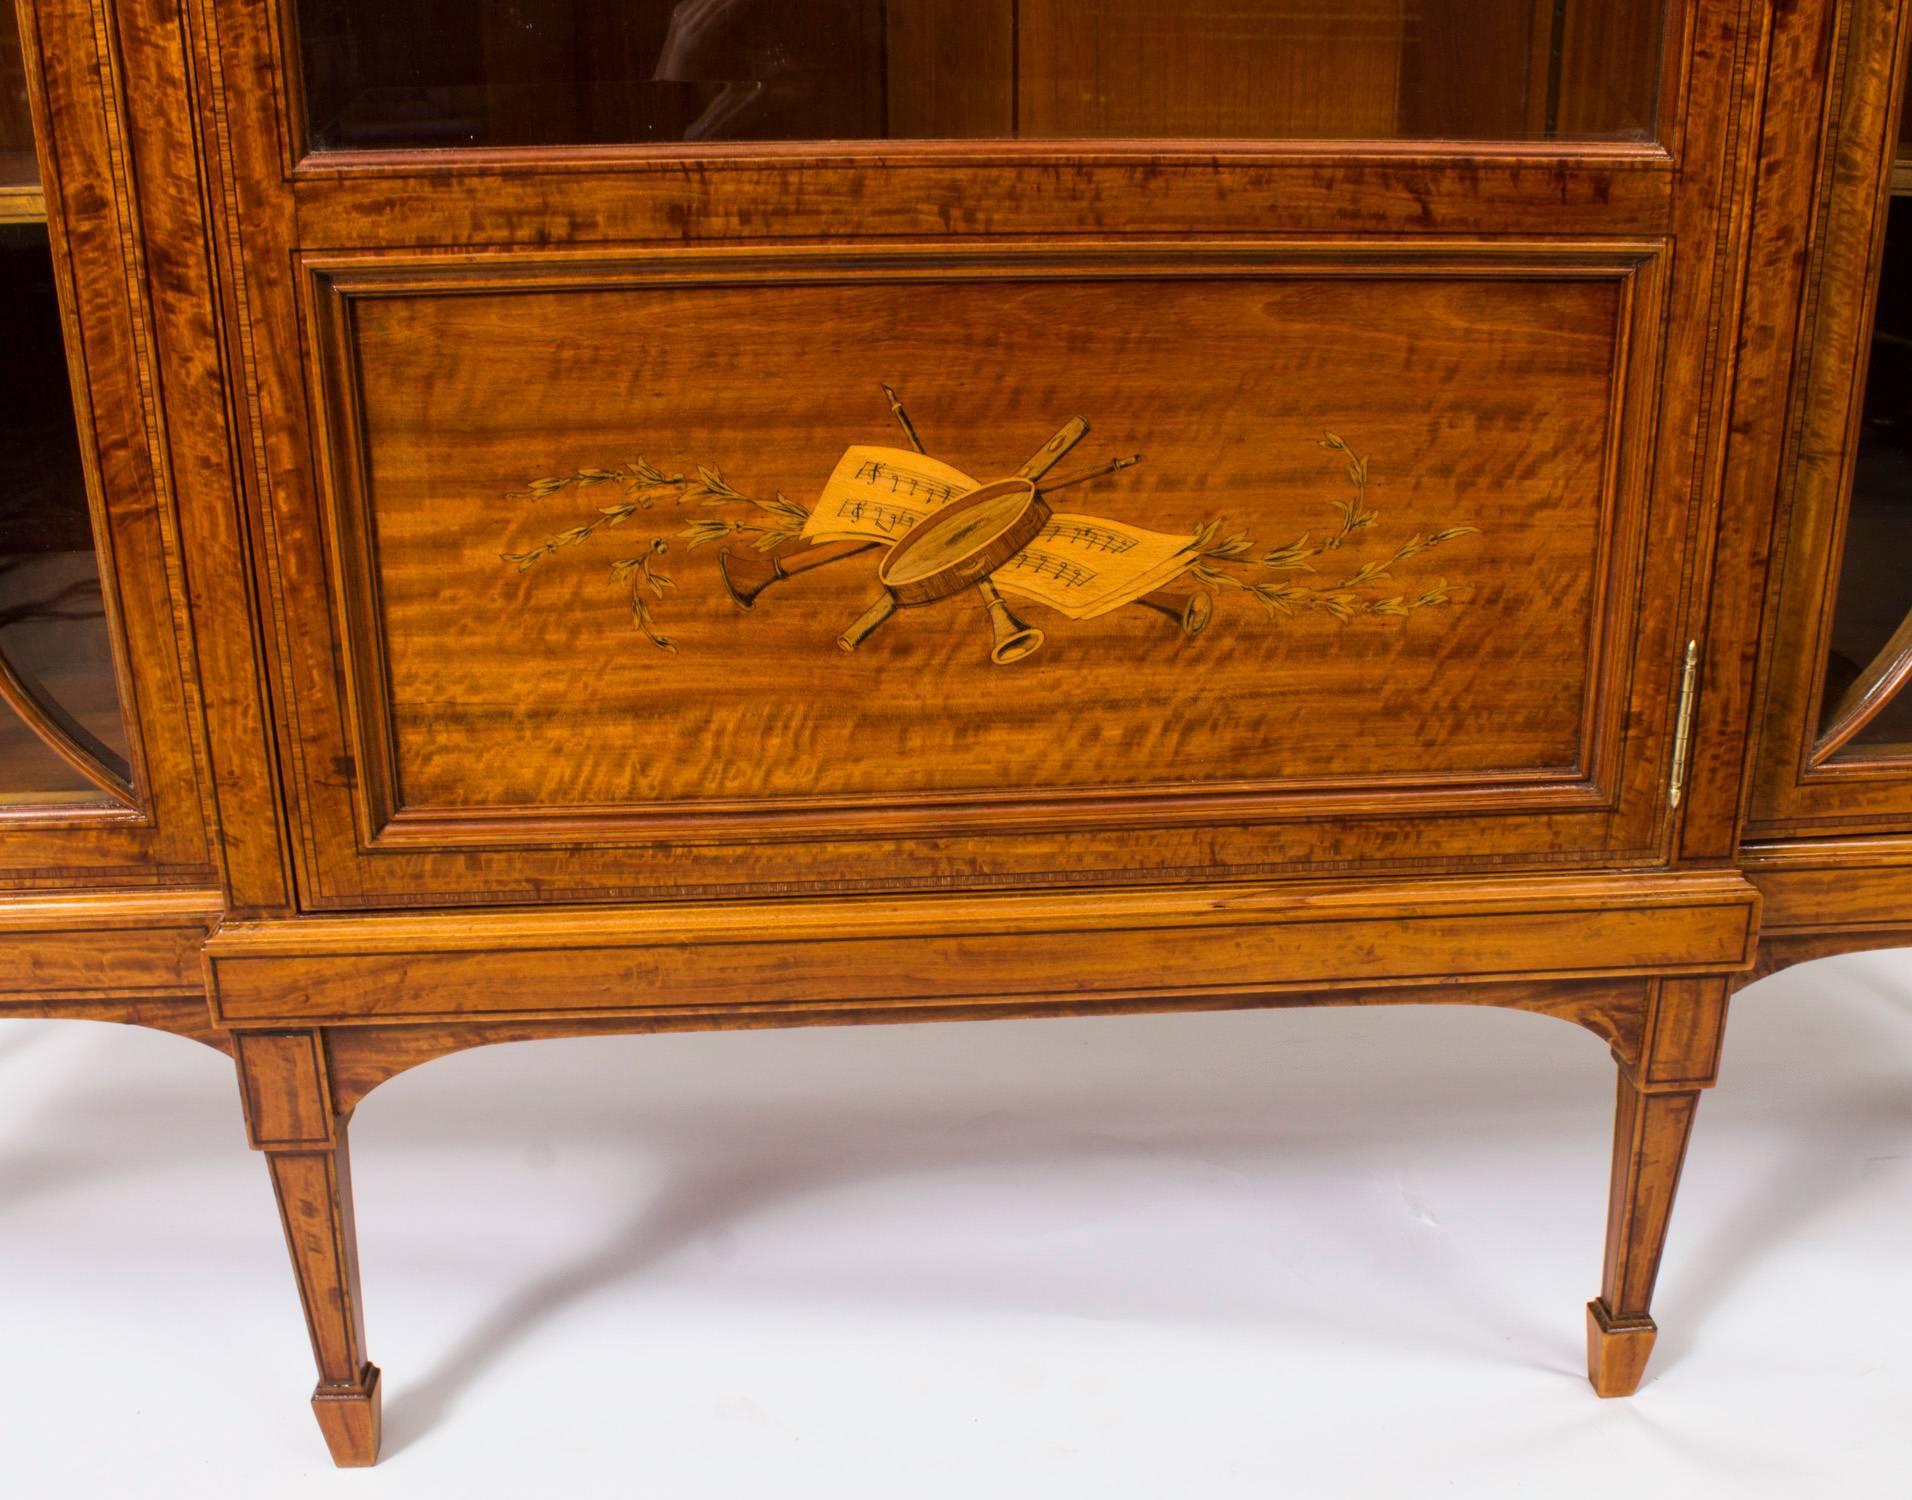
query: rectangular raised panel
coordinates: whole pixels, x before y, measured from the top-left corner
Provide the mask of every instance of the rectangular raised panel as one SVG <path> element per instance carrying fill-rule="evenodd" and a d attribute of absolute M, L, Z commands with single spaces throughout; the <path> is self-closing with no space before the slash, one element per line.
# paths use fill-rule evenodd
<path fill-rule="evenodd" d="M 357 839 L 370 849 L 546 844 L 561 837 L 735 842 L 1033 827 L 1145 827 L 1330 812 L 1392 817 L 1428 809 L 1513 816 L 1614 809 L 1650 419 L 1637 396 L 1661 315 L 1657 250 L 1627 246 L 1121 248 L 530 258 L 308 260 L 353 738 Z M 837 640 L 881 596 L 886 543 L 805 572 L 808 536 L 924 526 L 952 491 L 1006 478 L 1074 417 L 1090 429 L 1045 485 L 1137 455 L 1134 466 L 1043 496 L 1053 514 L 1031 544 L 992 566 L 1011 615 L 1044 637 L 1024 660 L 973 589 L 899 611 L 851 652 Z M 911 432 L 941 465 L 910 465 Z"/>

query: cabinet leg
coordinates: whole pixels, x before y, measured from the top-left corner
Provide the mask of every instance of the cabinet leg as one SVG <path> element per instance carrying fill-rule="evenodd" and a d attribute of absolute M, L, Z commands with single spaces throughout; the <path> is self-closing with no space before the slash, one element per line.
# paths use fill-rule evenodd
<path fill-rule="evenodd" d="M 1619 1084 L 1612 1183 L 1602 1293 L 1588 1308 L 1589 1378 L 1601 1397 L 1631 1396 L 1640 1383 L 1658 1331 L 1649 1309 L 1699 1093 L 1644 1094 L 1622 1073 Z"/>
<path fill-rule="evenodd" d="M 361 1468 L 377 1462 L 381 1436 L 380 1371 L 365 1358 L 362 1302 L 352 1204 L 346 1119 L 334 1112 L 326 1075 L 322 1038 L 316 1033 L 257 1033 L 238 1036 L 235 1047 L 251 1143 L 266 1155 L 318 1370 L 312 1407 L 336 1465 Z"/>
<path fill-rule="evenodd" d="M 1701 1092 L 1715 1079 L 1726 1008 L 1725 980 L 1656 980 L 1649 989 L 1640 1057 L 1620 1059 L 1609 1211 L 1602 1292 L 1587 1308 L 1588 1372 L 1593 1387 L 1601 1397 L 1632 1396 L 1641 1382 L 1658 1333 L 1650 1308 L 1679 1180 Z"/>

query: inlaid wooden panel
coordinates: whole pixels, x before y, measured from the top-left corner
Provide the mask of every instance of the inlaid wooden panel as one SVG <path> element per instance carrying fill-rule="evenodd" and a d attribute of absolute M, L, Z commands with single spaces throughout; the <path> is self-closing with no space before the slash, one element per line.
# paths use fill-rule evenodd
<path fill-rule="evenodd" d="M 1374 793 L 1513 814 L 1610 805 L 1621 673 L 1609 656 L 1633 563 L 1640 498 L 1622 440 L 1629 362 L 1653 312 L 1654 255 L 1625 247 L 1570 256 L 1427 256 L 1364 265 L 1292 252 L 702 261 L 639 257 L 622 264 L 314 262 L 309 268 L 332 430 L 332 514 L 356 712 L 359 836 L 367 845 L 540 842 L 562 818 L 581 832 L 757 838 L 803 818 L 809 831 L 997 825 L 1025 805 L 1073 799 L 1103 822 L 1187 821 L 1320 793 Z M 1040 483 L 1048 524 L 992 576 L 1040 647 L 1013 661 L 976 588 L 897 613 L 851 651 L 840 639 L 876 598 L 887 548 L 963 488 L 1011 475 L 1075 418 L 1088 432 Z"/>

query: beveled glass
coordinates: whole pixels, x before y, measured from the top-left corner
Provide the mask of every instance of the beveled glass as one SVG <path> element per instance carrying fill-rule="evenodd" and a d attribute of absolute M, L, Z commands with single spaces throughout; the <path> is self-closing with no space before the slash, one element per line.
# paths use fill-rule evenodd
<path fill-rule="evenodd" d="M 1263 0 L 296 0 L 296 25 L 311 150 L 794 140 L 1050 138 L 1265 139 L 1647 140 L 1653 134 L 1667 0 Z"/>

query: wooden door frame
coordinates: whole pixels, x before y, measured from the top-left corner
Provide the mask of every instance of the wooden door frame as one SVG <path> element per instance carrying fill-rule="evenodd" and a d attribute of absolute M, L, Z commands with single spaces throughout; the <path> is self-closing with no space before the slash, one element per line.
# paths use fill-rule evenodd
<path fill-rule="evenodd" d="M 1762 146 L 1761 195 L 1753 226 L 1753 256 L 1773 272 L 1746 327 L 1759 344 L 1759 399 L 1783 417 L 1767 418 L 1736 441 L 1733 462 L 1741 488 L 1773 486 L 1778 496 L 1771 551 L 1780 559 L 1764 624 L 1761 679 L 1756 706 L 1760 749 L 1751 767 L 1746 838 L 1760 845 L 1834 836 L 1875 837 L 1912 829 L 1912 758 L 1873 756 L 1849 748 L 1826 754 L 1821 711 L 1859 433 L 1876 289 L 1880 273 L 1895 134 L 1912 44 L 1912 11 L 1900 0 L 1849 0 L 1845 4 L 1804 7 L 1785 19 L 1784 46 L 1774 53 L 1774 97 L 1825 100 L 1817 138 L 1766 139 Z"/>
<path fill-rule="evenodd" d="M 49 233 L 75 392 L 80 444 L 120 697 L 130 743 L 131 787 L 125 796 L 0 810 L 0 892 L 141 886 L 208 886 L 218 878 L 207 809 L 209 792 L 183 572 L 184 546 L 156 330 L 149 232 L 128 145 L 132 129 L 120 42 L 99 10 L 78 0 L 20 0 L 18 10 L 32 113 L 40 144 Z M 193 153 L 178 163 L 191 179 Z"/>
<path fill-rule="evenodd" d="M 550 847 L 502 846 L 483 877 L 445 874 L 489 859 L 481 849 L 436 856 L 367 828 L 349 712 L 339 686 L 353 659 L 340 581 L 346 563 L 323 517 L 313 465 L 324 413 L 307 409 L 315 333 L 305 261 L 373 252 L 394 265 L 451 243 L 520 258 L 561 224 L 567 243 L 608 255 L 765 244 L 760 205 L 776 201 L 778 246 L 868 244 L 951 243 L 1021 255 L 1038 238 L 1074 236 L 1113 246 L 1172 235 L 1218 242 L 1274 232 L 1425 247 L 1523 236 L 1559 247 L 1654 241 L 1666 248 L 1670 318 L 1660 366 L 1675 406 L 1631 437 L 1652 446 L 1649 578 L 1626 675 L 1626 747 L 1610 791 L 1635 818 L 1624 834 L 1581 834 L 1572 856 L 1486 856 L 1472 868 L 1636 868 L 1730 852 L 1730 774 L 1721 755 L 1702 750 L 1681 808 L 1660 804 L 1685 642 L 1697 638 L 1711 591 L 1742 585 L 1713 571 L 1727 352 L 1719 338 L 1738 310 L 1737 214 L 1762 36 L 1761 7 L 1738 0 L 1673 0 L 1659 144 L 1198 143 L 1187 145 L 1034 142 L 539 148 L 300 154 L 287 8 L 270 0 L 196 0 L 187 10 L 204 68 L 199 93 L 226 267 L 234 285 L 228 359 L 250 437 L 242 445 L 253 588 L 275 622 L 266 654 L 301 909 L 344 910 L 408 904 L 425 890 L 437 901 L 511 901 L 540 886 L 547 899 L 634 900 L 660 893 L 657 879 L 607 845 L 593 845 L 601 873 L 578 876 L 573 841 L 555 831 Z M 681 877 L 682 899 L 733 893 L 739 874 L 707 860 L 707 874 Z M 1736 672 L 1731 655 L 1710 664 L 1698 717 L 1702 747 L 1735 729 L 1708 705 L 1712 671 Z M 979 208 L 954 237 L 937 206 L 969 190 Z M 332 622 L 330 644 L 291 639 L 286 622 L 320 617 Z M 1274 875 L 1280 860 L 1225 872 L 1190 868 L 1187 878 Z M 1379 797 L 1348 825 L 1376 828 L 1396 809 Z M 1047 190 L 1058 168 L 1084 187 L 1077 200 Z M 1107 863 L 1086 858 L 1072 878 L 1114 878 Z M 1129 205 L 1118 228 L 1092 206 L 1097 201 Z"/>

